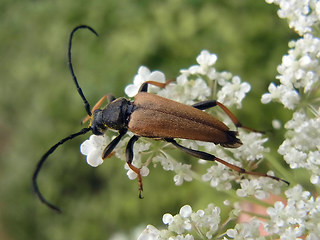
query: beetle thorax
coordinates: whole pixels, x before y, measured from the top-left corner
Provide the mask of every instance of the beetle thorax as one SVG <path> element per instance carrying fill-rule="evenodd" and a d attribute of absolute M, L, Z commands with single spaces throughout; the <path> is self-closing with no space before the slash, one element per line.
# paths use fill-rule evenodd
<path fill-rule="evenodd" d="M 104 131 L 108 128 L 114 129 L 117 130 L 127 129 L 128 125 L 129 117 L 132 111 L 133 107 L 131 103 L 131 102 L 124 98 L 117 98 L 109 104 L 103 109 L 98 109 L 94 111 L 93 116 L 93 120 L 91 126 L 92 126 L 92 130 L 94 134 L 99 135 L 103 134 Z M 95 132 L 97 129 L 96 134 Z"/>

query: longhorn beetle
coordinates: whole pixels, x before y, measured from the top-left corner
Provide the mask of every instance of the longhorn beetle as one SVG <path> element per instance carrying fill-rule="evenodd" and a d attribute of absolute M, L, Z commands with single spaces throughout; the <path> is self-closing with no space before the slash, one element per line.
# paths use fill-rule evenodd
<path fill-rule="evenodd" d="M 71 52 L 72 40 L 75 32 L 80 29 L 87 29 L 98 36 L 95 30 L 88 26 L 84 25 L 80 25 L 72 30 L 69 40 L 68 51 L 68 62 L 72 77 L 78 92 L 84 103 L 85 109 L 89 117 L 85 119 L 90 121 L 89 127 L 85 127 L 78 132 L 70 135 L 64 138 L 50 148 L 41 158 L 36 167 L 33 177 L 33 188 L 35 193 L 42 202 L 50 208 L 60 212 L 60 209 L 49 202 L 44 198 L 39 189 L 37 182 L 37 177 L 41 168 L 46 160 L 59 146 L 76 137 L 91 131 L 94 135 L 103 135 L 105 131 L 109 128 L 119 131 L 119 135 L 110 142 L 103 152 L 101 157 L 104 159 L 110 155 L 123 136 L 130 130 L 134 135 L 129 141 L 126 148 L 126 161 L 130 169 L 137 174 L 139 186 L 139 195 L 140 199 L 143 188 L 140 169 L 132 165 L 133 157 L 133 144 L 141 137 L 161 139 L 173 145 L 184 152 L 198 158 L 210 161 L 216 161 L 240 173 L 271 178 L 289 184 L 288 182 L 280 178 L 262 173 L 252 172 L 231 164 L 211 154 L 185 147 L 177 143 L 174 139 L 177 138 L 211 142 L 227 148 L 239 148 L 242 144 L 241 140 L 237 138 L 237 131 L 232 131 L 222 122 L 202 110 L 218 106 L 227 114 L 237 128 L 241 127 L 251 131 L 256 131 L 242 125 L 226 106 L 216 100 L 209 100 L 201 102 L 188 106 L 147 92 L 149 84 L 163 88 L 168 84 L 151 81 L 143 83 L 133 101 L 130 101 L 124 98 L 116 98 L 107 94 L 92 108 L 92 110 L 79 85 L 73 69 L 71 58 Z M 105 99 L 109 99 L 109 103 L 105 108 L 99 109 Z"/>

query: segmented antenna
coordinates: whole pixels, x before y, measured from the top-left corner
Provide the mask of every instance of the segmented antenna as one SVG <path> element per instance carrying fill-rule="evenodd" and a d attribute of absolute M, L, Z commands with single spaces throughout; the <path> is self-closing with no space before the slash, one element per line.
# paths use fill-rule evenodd
<path fill-rule="evenodd" d="M 84 25 L 80 25 L 73 29 L 71 33 L 70 34 L 68 49 L 68 60 L 69 68 L 71 72 L 72 77 L 75 84 L 78 92 L 84 103 L 86 112 L 87 112 L 90 117 L 92 114 L 90 105 L 84 95 L 81 88 L 80 87 L 76 76 L 74 72 L 71 57 L 71 51 L 73 35 L 77 30 L 85 28 L 89 30 L 97 36 L 99 36 L 97 32 L 92 28 L 90 26 Z"/>
<path fill-rule="evenodd" d="M 33 189 L 38 198 L 46 205 L 50 208 L 56 211 L 61 212 L 61 210 L 57 207 L 46 200 L 41 193 L 38 186 L 37 182 L 37 178 L 40 171 L 45 161 L 47 160 L 48 156 L 52 154 L 57 148 L 58 147 L 68 141 L 76 137 L 84 134 L 91 130 L 92 130 L 89 126 L 88 128 L 84 128 L 78 132 L 70 135 L 65 138 L 61 140 L 50 148 L 42 157 L 38 163 L 35 171 L 33 175 L 32 181 L 33 185 Z"/>
<path fill-rule="evenodd" d="M 36 195 L 41 201 L 43 203 L 50 208 L 58 212 L 62 211 L 57 207 L 45 199 L 41 193 L 37 183 L 37 178 L 42 167 L 44 163 L 48 158 L 59 146 L 72 139 L 76 137 L 84 134 L 92 130 L 92 129 L 93 128 L 89 127 L 88 128 L 84 128 L 82 129 L 78 132 L 72 134 L 64 138 L 50 148 L 41 158 L 37 165 L 32 178 L 33 189 Z M 80 25 L 73 29 L 70 35 L 69 43 L 68 48 L 68 62 L 72 77 L 75 84 L 78 92 L 82 99 L 84 103 L 86 111 L 90 117 L 92 115 L 90 106 L 83 93 L 82 90 L 79 85 L 73 69 L 73 67 L 71 59 L 71 53 L 72 41 L 74 33 L 79 29 L 84 28 L 88 29 L 92 32 L 97 36 L 99 36 L 98 35 L 95 30 L 88 26 L 84 25 Z"/>

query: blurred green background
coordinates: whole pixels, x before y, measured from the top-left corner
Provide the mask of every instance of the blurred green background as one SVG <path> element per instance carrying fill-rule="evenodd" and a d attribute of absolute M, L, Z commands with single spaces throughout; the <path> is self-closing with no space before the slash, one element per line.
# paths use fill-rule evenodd
<path fill-rule="evenodd" d="M 287 52 L 287 41 L 296 37 L 288 28 L 286 22 L 277 18 L 275 6 L 266 4 L 263 0 L 226 0 L 222 1 L 180 0 L 151 1 L 141 0 L 41 1 L 21 1 L 1 0 L 0 69 L 1 76 L 0 99 L 0 240 L 23 239 L 108 239 L 116 232 L 129 233 L 139 225 L 143 227 L 147 224 L 160 225 L 163 214 L 167 212 L 176 213 L 182 205 L 189 204 L 196 208 L 205 208 L 209 202 L 215 202 L 219 207 L 228 196 L 217 192 L 208 186 L 203 186 L 196 182 L 186 183 L 179 187 L 175 186 L 172 179 L 174 174 L 160 168 L 152 169 L 150 175 L 144 179 L 144 200 L 137 199 L 137 182 L 128 180 L 122 161 L 111 158 L 98 168 L 88 166 L 79 151 L 79 145 L 87 136 L 69 142 L 57 150 L 45 166 L 39 177 L 40 186 L 46 197 L 63 208 L 64 214 L 57 214 L 44 206 L 33 195 L 31 187 L 31 177 L 37 162 L 45 151 L 62 138 L 80 129 L 80 121 L 85 115 L 83 104 L 73 85 L 67 64 L 67 44 L 70 31 L 79 24 L 91 25 L 100 35 L 99 39 L 86 30 L 77 32 L 73 44 L 73 59 L 75 70 L 85 95 L 92 105 L 103 95 L 107 93 L 124 96 L 123 88 L 131 82 L 139 66 L 145 65 L 152 70 L 162 70 L 168 78 L 175 78 L 181 69 L 196 63 L 195 58 L 203 48 L 218 55 L 217 70 L 226 70 L 238 75 L 253 86 L 244 103 L 243 110 L 234 112 L 247 125 L 260 129 L 270 129 L 273 117 L 285 121 L 289 116 L 277 104 L 261 105 L 260 98 L 276 75 L 276 67 L 281 61 L 282 55 Z M 276 146 L 283 140 L 275 134 L 270 142 Z M 193 159 L 195 170 L 198 162 Z M 184 160 L 188 156 L 180 155 Z"/>

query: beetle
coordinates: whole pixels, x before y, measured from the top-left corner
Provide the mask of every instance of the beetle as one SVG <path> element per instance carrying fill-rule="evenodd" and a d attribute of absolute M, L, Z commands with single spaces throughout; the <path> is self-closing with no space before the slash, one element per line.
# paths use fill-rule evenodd
<path fill-rule="evenodd" d="M 80 29 L 87 29 L 98 36 L 94 29 L 86 25 L 80 25 L 73 29 L 70 35 L 68 49 L 68 62 L 72 77 L 78 92 L 83 101 L 88 116 L 84 121 L 90 121 L 89 127 L 85 127 L 78 132 L 72 134 L 64 138 L 50 148 L 42 157 L 37 165 L 32 178 L 34 192 L 42 202 L 50 208 L 60 212 L 60 209 L 45 199 L 41 193 L 38 186 L 37 181 L 38 174 L 47 158 L 61 145 L 70 140 L 91 131 L 94 135 L 102 135 L 110 128 L 118 131 L 119 135 L 116 137 L 107 145 L 102 154 L 102 159 L 106 158 L 112 153 L 114 149 L 129 129 L 134 135 L 128 142 L 126 149 L 126 161 L 130 169 L 137 174 L 139 186 L 139 198 L 143 190 L 142 179 L 139 168 L 135 167 L 132 163 L 133 159 L 133 147 L 135 142 L 141 137 L 160 139 L 172 144 L 177 148 L 188 154 L 201 159 L 218 162 L 240 173 L 259 176 L 266 177 L 289 184 L 288 182 L 280 178 L 262 173 L 249 171 L 229 163 L 211 154 L 185 147 L 176 142 L 175 138 L 195 140 L 209 142 L 220 145 L 227 148 L 237 148 L 241 146 L 242 142 L 237 136 L 237 131 L 232 131 L 224 123 L 202 110 L 208 109 L 217 106 L 221 108 L 229 117 L 237 128 L 241 127 L 253 132 L 256 130 L 243 126 L 227 107 L 215 100 L 208 100 L 197 103 L 190 106 L 152 94 L 147 92 L 149 85 L 153 85 L 163 88 L 170 82 L 162 83 L 151 81 L 144 82 L 141 86 L 133 101 L 123 98 L 116 98 L 110 95 L 106 95 L 100 99 L 92 110 L 80 87 L 73 69 L 71 58 L 71 52 L 72 40 L 75 32 Z M 108 98 L 109 104 L 105 107 L 101 109 L 101 105 Z"/>

